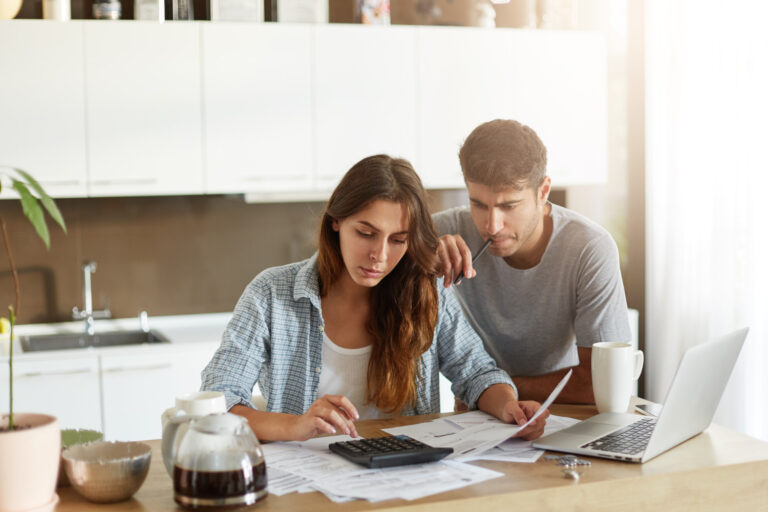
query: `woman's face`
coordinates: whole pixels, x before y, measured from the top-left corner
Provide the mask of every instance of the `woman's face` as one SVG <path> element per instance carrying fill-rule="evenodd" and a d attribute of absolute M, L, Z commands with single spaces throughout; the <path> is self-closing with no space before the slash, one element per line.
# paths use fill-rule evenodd
<path fill-rule="evenodd" d="M 404 204 L 383 200 L 375 200 L 362 210 L 340 221 L 333 220 L 333 229 L 339 233 L 341 255 L 348 274 L 356 284 L 366 287 L 374 287 L 393 270 L 407 251 L 409 229 L 408 212 Z"/>

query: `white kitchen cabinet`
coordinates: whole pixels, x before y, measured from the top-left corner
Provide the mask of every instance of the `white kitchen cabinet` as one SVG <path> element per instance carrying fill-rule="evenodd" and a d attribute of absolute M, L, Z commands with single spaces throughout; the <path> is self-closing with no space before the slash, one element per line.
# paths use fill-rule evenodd
<path fill-rule="evenodd" d="M 602 34 L 590 32 L 554 31 L 523 31 L 507 30 L 511 47 L 510 63 L 515 79 L 509 92 L 515 100 L 514 110 L 516 118 L 533 128 L 547 147 L 548 171 L 555 186 L 588 184 L 604 182 L 607 174 L 607 109 L 606 96 L 607 79 L 605 42 Z"/>
<path fill-rule="evenodd" d="M 464 186 L 457 154 L 464 140 L 477 125 L 496 118 L 516 119 L 533 128 L 548 149 L 548 172 L 556 186 L 603 182 L 606 174 L 606 54 L 602 35 L 594 33 L 497 29 L 493 31 L 478 29 L 420 27 L 419 32 L 420 50 L 420 120 L 423 164 L 420 170 L 428 187 L 453 188 Z"/>
<path fill-rule="evenodd" d="M 212 356 L 219 342 L 176 345 L 172 350 L 166 348 L 142 347 L 126 353 L 112 355 L 107 353 L 101 355 L 102 384 L 105 438 L 109 440 L 137 440 L 156 439 L 162 437 L 160 416 L 165 409 L 174 406 L 175 398 L 179 394 L 198 391 L 200 387 L 200 373 Z"/>
<path fill-rule="evenodd" d="M 606 54 L 603 36 L 597 32 L 439 27 L 174 22 L 163 24 L 141 22 L 11 20 L 0 24 L 0 162 L 33 172 L 54 196 L 168 195 L 214 193 L 246 193 L 258 200 L 320 198 L 334 187 L 350 166 L 367 155 L 387 153 L 410 160 L 428 188 L 463 188 L 457 153 L 466 136 L 478 124 L 496 118 L 515 118 L 537 130 L 548 150 L 548 171 L 556 186 L 604 182 L 606 171 Z"/>
<path fill-rule="evenodd" d="M 105 439 L 122 441 L 154 439 L 161 437 L 160 416 L 165 409 L 173 405 L 172 392 L 173 383 L 172 356 L 168 353 L 157 354 L 155 350 L 145 350 L 140 353 L 101 356 L 104 426 Z"/>
<path fill-rule="evenodd" d="M 204 368 L 212 358 L 219 345 L 219 341 L 213 342 L 186 344 L 184 350 L 179 350 L 173 357 L 172 372 L 173 376 L 172 383 L 172 395 L 167 407 L 171 407 L 174 405 L 175 397 L 182 394 L 200 391 L 201 384 L 201 373 Z"/>
<path fill-rule="evenodd" d="M 200 24 L 179 22 L 163 24 L 136 21 L 126 22 L 99 21 L 85 22 L 85 67 L 87 142 L 90 174 L 89 196 L 192 194 L 203 192 L 201 101 Z"/>
<path fill-rule="evenodd" d="M 83 29 L 81 23 L 42 23 L 32 20 L 0 21 L 0 132 L 0 164 L 20 168 L 32 174 L 44 187 L 49 194 L 59 197 L 85 196 L 87 175 L 85 143 Z"/>
<path fill-rule="evenodd" d="M 102 430 L 100 399 L 99 372 L 98 358 L 94 353 L 85 356 L 61 357 L 54 359 L 24 361 L 17 357 L 14 363 L 14 412 L 30 412 L 50 414 L 58 418 L 61 429 L 72 428 Z M 7 391 L 8 373 L 8 365 L 3 363 L 0 367 L 0 379 L 2 390 L 0 397 L 0 412 L 8 412 L 9 398 Z"/>
<path fill-rule="evenodd" d="M 458 159 L 458 152 L 463 141 L 473 128 L 483 122 L 497 118 L 522 119 L 514 109 L 516 102 L 511 89 L 514 80 L 527 80 L 525 76 L 514 76 L 509 41 L 509 31 L 501 29 L 492 30 L 460 27 L 420 27 L 418 31 L 419 45 L 419 138 L 422 149 L 422 161 L 418 170 L 428 188 L 460 188 L 464 186 Z"/>
<path fill-rule="evenodd" d="M 408 159 L 419 172 L 417 117 L 417 47 L 416 32 L 412 27 L 398 26 L 382 27 L 350 25 L 322 25 L 316 27 L 314 63 L 316 116 L 314 130 L 317 170 L 316 189 L 332 190 L 346 171 L 363 157 L 383 153 Z"/>
<path fill-rule="evenodd" d="M 205 190 L 209 193 L 266 193 L 289 190 L 309 190 L 312 185 L 314 170 L 314 155 L 312 135 L 312 25 L 293 25 L 229 23 L 214 23 L 202 25 L 203 99 L 205 114 L 206 175 Z"/>

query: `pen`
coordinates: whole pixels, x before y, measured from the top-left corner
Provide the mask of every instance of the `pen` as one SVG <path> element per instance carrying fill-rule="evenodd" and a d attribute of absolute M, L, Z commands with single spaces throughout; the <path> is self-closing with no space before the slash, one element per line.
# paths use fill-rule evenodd
<path fill-rule="evenodd" d="M 488 239 L 479 250 L 472 258 L 473 265 L 479 257 L 483 254 L 492 242 L 492 239 Z M 459 274 L 454 281 L 454 284 L 457 285 L 461 282 L 464 276 L 463 271 L 459 273 Z"/>

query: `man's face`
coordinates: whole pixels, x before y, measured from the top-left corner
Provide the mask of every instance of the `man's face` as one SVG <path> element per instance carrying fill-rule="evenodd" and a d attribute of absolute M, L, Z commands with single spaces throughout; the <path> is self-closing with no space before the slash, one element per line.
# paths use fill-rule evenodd
<path fill-rule="evenodd" d="M 543 230 L 543 215 L 549 191 L 549 178 L 546 178 L 540 187 L 519 189 L 513 187 L 495 188 L 472 182 L 467 183 L 470 201 L 470 209 L 475 226 L 484 239 L 492 239 L 493 243 L 488 249 L 491 254 L 504 258 L 529 251 L 536 247 Z"/>

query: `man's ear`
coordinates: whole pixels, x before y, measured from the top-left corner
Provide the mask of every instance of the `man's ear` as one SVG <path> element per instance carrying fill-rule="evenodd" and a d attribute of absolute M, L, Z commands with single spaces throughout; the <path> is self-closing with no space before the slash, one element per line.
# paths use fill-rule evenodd
<path fill-rule="evenodd" d="M 547 201 L 551 190 L 551 180 L 549 176 L 545 176 L 541 184 L 538 188 L 537 193 L 537 200 L 541 201 L 542 203 Z"/>

